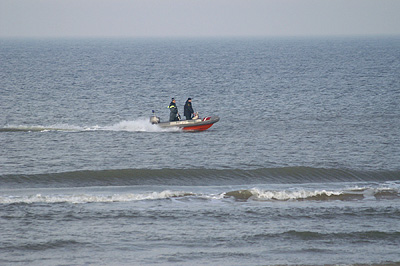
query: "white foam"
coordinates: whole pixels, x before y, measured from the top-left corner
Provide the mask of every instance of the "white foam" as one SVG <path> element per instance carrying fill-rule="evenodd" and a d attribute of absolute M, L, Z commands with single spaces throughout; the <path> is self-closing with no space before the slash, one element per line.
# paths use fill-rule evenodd
<path fill-rule="evenodd" d="M 77 126 L 65 124 L 56 124 L 47 126 L 39 125 L 16 125 L 18 126 L 12 125 L 8 125 L 3 129 L 8 129 L 11 131 L 15 130 L 16 131 L 25 131 L 29 132 L 30 131 L 39 132 L 60 131 L 80 131 L 84 130 L 84 128 Z"/>
<path fill-rule="evenodd" d="M 159 126 L 151 124 L 148 118 L 140 118 L 136 120 L 127 120 L 121 121 L 112 125 L 100 126 L 101 125 L 87 126 L 78 126 L 66 124 L 56 124 L 47 126 L 37 125 L 18 125 L 20 126 L 7 125 L 4 129 L 19 131 L 33 131 L 38 132 L 61 131 L 117 131 L 140 132 L 173 132 L 180 131 L 180 129 L 176 127 L 168 128 L 160 128 Z"/>
<path fill-rule="evenodd" d="M 254 200 L 255 199 L 264 200 L 283 200 L 281 201 L 291 200 L 306 199 L 311 197 L 323 195 L 330 196 L 337 196 L 342 194 L 344 192 L 340 191 L 335 191 L 319 190 L 309 191 L 301 189 L 302 190 L 294 190 L 268 191 L 262 190 L 255 188 L 254 188 L 250 190 L 253 195 Z"/>
<path fill-rule="evenodd" d="M 119 131 L 140 132 L 158 132 L 172 131 L 176 131 L 180 130 L 177 128 L 173 128 L 163 129 L 156 125 L 151 124 L 148 118 L 141 118 L 141 119 L 130 121 L 122 121 L 111 126 L 107 126 L 102 128 L 101 127 L 98 129 L 102 130 Z"/>
<path fill-rule="evenodd" d="M 186 193 L 181 191 L 174 191 L 166 190 L 161 192 L 152 192 L 136 194 L 129 193 L 127 194 L 98 195 L 94 194 L 76 194 L 68 195 L 54 194 L 46 195 L 38 194 L 26 196 L 0 196 L 0 204 L 9 204 L 24 203 L 28 204 L 37 203 L 72 203 L 76 204 L 81 203 L 94 203 L 123 202 L 164 199 L 176 197 L 181 197 L 186 195 Z"/>

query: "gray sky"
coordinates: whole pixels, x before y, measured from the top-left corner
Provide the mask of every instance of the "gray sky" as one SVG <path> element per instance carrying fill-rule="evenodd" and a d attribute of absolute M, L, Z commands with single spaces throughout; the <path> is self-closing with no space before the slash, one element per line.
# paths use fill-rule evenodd
<path fill-rule="evenodd" d="M 0 0 L 0 37 L 137 37 L 158 36 L 162 37 L 227 36 L 309 36 L 332 35 L 400 35 L 400 0 Z"/>

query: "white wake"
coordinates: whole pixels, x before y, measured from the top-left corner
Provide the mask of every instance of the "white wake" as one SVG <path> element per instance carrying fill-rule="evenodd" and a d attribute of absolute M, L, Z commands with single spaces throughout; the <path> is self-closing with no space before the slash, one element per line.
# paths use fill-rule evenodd
<path fill-rule="evenodd" d="M 4 127 L 0 128 L 1 132 L 48 132 L 56 131 L 69 132 L 96 131 L 116 131 L 139 132 L 171 132 L 180 131 L 180 128 L 161 128 L 157 125 L 151 124 L 148 118 L 141 118 L 134 120 L 127 120 L 121 121 L 111 125 L 100 125 L 84 126 L 80 126 L 65 124 L 57 124 L 45 126 L 43 125 L 8 125 Z"/>

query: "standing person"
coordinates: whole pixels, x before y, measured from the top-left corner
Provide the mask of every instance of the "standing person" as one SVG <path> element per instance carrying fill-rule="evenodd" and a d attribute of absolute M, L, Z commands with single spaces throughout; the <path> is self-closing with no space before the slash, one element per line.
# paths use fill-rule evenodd
<path fill-rule="evenodd" d="M 192 106 L 191 100 L 193 99 L 189 98 L 188 99 L 185 104 L 184 107 L 184 115 L 186 118 L 186 120 L 191 120 L 194 113 Z"/>
<path fill-rule="evenodd" d="M 178 109 L 176 105 L 176 101 L 173 97 L 170 104 L 168 107 L 170 110 L 170 117 L 169 121 L 177 121 L 181 120 L 179 118 Z"/>

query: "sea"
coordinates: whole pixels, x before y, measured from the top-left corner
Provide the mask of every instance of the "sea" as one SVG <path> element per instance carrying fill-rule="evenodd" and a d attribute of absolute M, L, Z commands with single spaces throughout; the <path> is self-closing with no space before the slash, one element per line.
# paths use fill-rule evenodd
<path fill-rule="evenodd" d="M 400 36 L 354 36 L 349 37 L 203 38 L 132 38 L 0 39 L 0 265 L 362 265 L 400 265 Z M 182 116 L 184 103 L 190 96 L 195 111 L 202 117 L 219 116 L 220 121 L 204 132 L 186 132 L 176 128 L 163 129 L 148 122 L 153 110 L 165 122 L 169 117 L 168 106 L 173 96 Z"/>

